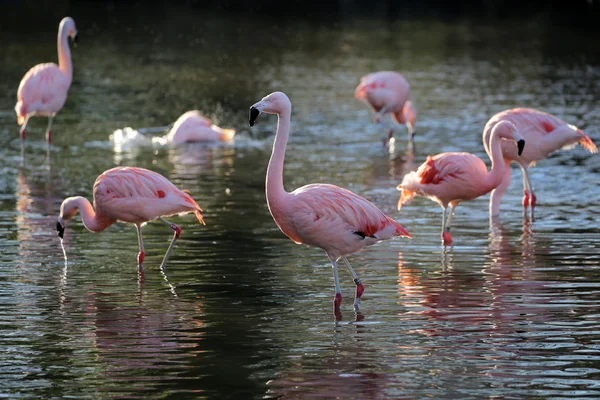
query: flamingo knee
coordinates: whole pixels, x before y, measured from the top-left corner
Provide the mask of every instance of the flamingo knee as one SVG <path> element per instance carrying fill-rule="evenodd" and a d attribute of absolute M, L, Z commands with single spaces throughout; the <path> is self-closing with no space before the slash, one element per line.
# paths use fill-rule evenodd
<path fill-rule="evenodd" d="M 174 230 L 175 234 L 175 238 L 178 239 L 180 237 L 182 230 L 179 226 L 175 224 L 171 224 L 170 227 L 170 228 Z"/>
<path fill-rule="evenodd" d="M 145 257 L 145 253 L 144 251 L 140 251 L 138 254 L 138 265 L 142 265 Z"/>
<path fill-rule="evenodd" d="M 534 193 L 532 191 L 529 199 L 529 203 L 532 209 L 535 207 L 537 200 L 537 199 Z"/>
<path fill-rule="evenodd" d="M 445 231 L 442 235 L 443 246 L 444 245 L 451 245 L 452 243 L 452 237 L 449 231 Z"/>
<path fill-rule="evenodd" d="M 340 306 L 341 306 L 342 298 L 342 294 L 340 293 L 336 293 L 334 299 L 334 310 L 339 310 Z"/>
<path fill-rule="evenodd" d="M 364 292 L 364 285 L 360 282 L 359 278 L 354 280 L 356 285 L 355 297 L 356 299 L 360 299 Z"/>
<path fill-rule="evenodd" d="M 526 208 L 527 208 L 530 202 L 529 192 L 526 190 L 524 190 L 524 196 L 522 202 L 523 207 Z"/>

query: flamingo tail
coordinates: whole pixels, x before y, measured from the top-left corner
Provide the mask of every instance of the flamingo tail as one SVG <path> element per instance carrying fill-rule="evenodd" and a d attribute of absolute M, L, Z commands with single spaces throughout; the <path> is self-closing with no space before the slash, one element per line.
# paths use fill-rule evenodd
<path fill-rule="evenodd" d="M 597 147 L 591 139 L 590 137 L 584 134 L 582 138 L 578 141 L 581 146 L 587 150 L 592 153 L 596 153 L 598 152 L 598 148 Z"/>
<path fill-rule="evenodd" d="M 197 217 L 198 221 L 204 225 L 206 225 L 206 224 L 201 213 L 202 210 L 200 209 L 196 209 L 194 212 L 195 216 Z"/>
<path fill-rule="evenodd" d="M 401 210 L 402 206 L 406 204 L 412 200 L 417 194 L 417 192 L 412 190 L 404 189 L 399 186 L 398 188 L 402 190 L 402 192 L 397 206 L 398 210 Z"/>
<path fill-rule="evenodd" d="M 22 101 L 18 101 L 15 107 L 15 111 L 17 115 L 17 121 L 18 125 L 22 125 L 25 121 L 26 113 L 26 107 L 23 103 Z"/>
<path fill-rule="evenodd" d="M 220 140 L 223 141 L 230 141 L 234 138 L 236 131 L 232 129 L 221 129 L 220 132 Z"/>
<path fill-rule="evenodd" d="M 399 222 L 394 221 L 396 229 L 395 233 L 396 235 L 401 237 L 412 238 L 411 234 L 398 223 Z"/>

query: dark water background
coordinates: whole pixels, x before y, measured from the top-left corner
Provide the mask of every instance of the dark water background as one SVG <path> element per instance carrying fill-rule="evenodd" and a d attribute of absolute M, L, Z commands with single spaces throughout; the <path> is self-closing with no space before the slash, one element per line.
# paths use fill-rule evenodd
<path fill-rule="evenodd" d="M 141 2 L 0 2 L 0 398 L 205 398 L 218 399 L 301 398 L 387 399 L 408 398 L 600 398 L 600 226 L 600 159 L 579 148 L 554 154 L 530 170 L 539 202 L 535 223 L 523 224 L 520 205 L 522 186 L 518 170 L 503 201 L 500 223 L 489 225 L 486 197 L 459 205 L 454 221 L 454 247 L 440 247 L 441 209 L 427 199 L 418 199 L 398 213 L 396 184 L 428 154 L 461 149 L 486 158 L 481 141 L 482 128 L 490 116 L 509 107 L 524 106 L 546 110 L 585 130 L 599 144 L 600 138 L 600 35 L 596 2 L 532 2 L 520 9 L 510 2 L 421 3 L 409 6 L 387 1 L 371 7 L 363 2 L 289 4 L 291 12 L 274 2 L 145 3 Z M 367 288 L 359 316 L 351 310 L 353 283 L 345 270 L 340 275 L 344 297 L 342 321 L 334 322 L 331 307 L 333 284 L 330 267 L 322 250 L 296 245 L 280 233 L 268 212 L 264 196 L 264 176 L 275 129 L 275 117 L 263 116 L 251 132 L 247 126 L 247 107 L 274 90 L 286 91 L 293 103 L 292 133 L 286 158 L 285 183 L 288 190 L 312 182 L 331 182 L 362 194 L 402 223 L 415 237 L 384 242 L 349 258 Z M 65 245 L 70 260 L 66 264 L 54 228 L 62 198 L 75 195 L 91 196 L 93 182 L 101 172 L 118 164 L 154 169 L 190 191 L 205 211 L 206 226 L 198 225 L 192 216 L 172 218 L 184 228 L 165 275 L 157 268 L 172 234 L 160 222 L 145 226 L 146 278 L 139 282 L 136 267 L 137 242 L 135 228 L 120 223 L 99 234 L 88 233 L 77 218 L 66 230 Z M 81 43 L 73 52 L 74 76 L 67 103 L 55 119 L 50 161 L 46 159 L 45 118 L 31 119 L 23 160 L 13 108 L 19 81 L 28 68 L 40 62 L 56 61 L 56 25 L 65 14 L 75 18 Z M 418 116 L 415 159 L 407 157 L 403 134 L 399 135 L 394 157 L 387 156 L 368 110 L 351 96 L 360 77 L 375 70 L 400 70 L 410 82 Z M 197 108 L 220 125 L 239 130 L 234 144 L 114 149 L 108 137 L 119 128 L 169 125 L 186 110 Z"/>

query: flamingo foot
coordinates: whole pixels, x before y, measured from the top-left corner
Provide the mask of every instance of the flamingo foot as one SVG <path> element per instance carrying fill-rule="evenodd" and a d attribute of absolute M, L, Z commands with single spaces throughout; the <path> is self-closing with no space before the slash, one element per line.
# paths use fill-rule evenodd
<path fill-rule="evenodd" d="M 144 251 L 140 251 L 138 254 L 138 266 L 141 268 L 142 265 L 145 257 L 145 253 Z"/>
<path fill-rule="evenodd" d="M 452 241 L 453 241 L 451 234 L 447 231 L 442 234 L 442 241 L 444 246 L 447 246 L 452 245 Z"/>
<path fill-rule="evenodd" d="M 342 294 L 340 293 L 336 293 L 334 299 L 333 306 L 334 304 L 334 312 L 337 311 L 339 311 L 342 300 Z"/>
<path fill-rule="evenodd" d="M 364 286 L 359 280 L 356 284 L 355 298 L 354 305 L 354 309 L 355 311 L 359 311 L 360 305 L 359 307 L 360 299 L 361 297 L 364 292 Z"/>
<path fill-rule="evenodd" d="M 524 196 L 522 202 L 523 207 L 526 208 L 527 208 L 530 202 L 530 199 L 528 191 L 524 190 Z"/>

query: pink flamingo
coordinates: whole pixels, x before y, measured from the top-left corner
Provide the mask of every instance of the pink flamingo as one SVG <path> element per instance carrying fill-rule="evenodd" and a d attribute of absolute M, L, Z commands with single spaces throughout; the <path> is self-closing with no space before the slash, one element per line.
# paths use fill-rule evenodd
<path fill-rule="evenodd" d="M 59 65 L 52 63 L 39 64 L 31 68 L 25 75 L 19 85 L 15 109 L 18 124 L 21 126 L 20 135 L 23 143 L 25 136 L 25 130 L 30 116 L 48 116 L 48 122 L 46 137 L 50 145 L 52 133 L 52 122 L 55 115 L 64 105 L 72 79 L 72 66 L 71 55 L 68 43 L 69 36 L 76 44 L 77 34 L 74 19 L 65 16 L 60 23 L 58 33 L 58 53 Z"/>
<path fill-rule="evenodd" d="M 101 232 L 117 221 L 135 224 L 137 229 L 139 246 L 138 265 L 140 272 L 145 256 L 141 228 L 142 224 L 157 219 L 168 225 L 174 232 L 174 236 L 162 262 L 161 269 L 165 267 L 168 258 L 174 246 L 182 231 L 180 227 L 167 221 L 163 216 L 193 212 L 201 223 L 205 225 L 199 206 L 189 194 L 176 188 L 171 182 L 161 175 L 147 169 L 131 167 L 115 167 L 104 172 L 96 179 L 93 189 L 94 204 L 95 210 L 87 199 L 80 196 L 67 198 L 62 203 L 56 228 L 62 241 L 66 222 L 75 216 L 78 210 L 81 212 L 83 224 L 90 232 Z"/>
<path fill-rule="evenodd" d="M 504 121 L 495 125 L 492 131 L 490 145 L 492 152 L 491 156 L 492 166 L 488 173 L 486 165 L 480 158 L 470 153 L 460 152 L 441 153 L 432 157 L 428 156 L 426 161 L 418 169 L 405 175 L 402 182 L 396 189 L 403 191 L 398 204 L 399 209 L 418 194 L 427 197 L 436 202 L 443 208 L 443 215 L 441 236 L 444 245 L 452 245 L 452 238 L 449 231 L 451 221 L 455 208 L 461 201 L 474 199 L 489 192 L 498 186 L 501 182 L 505 172 L 505 165 L 502 158 L 501 138 L 516 141 L 519 155 L 523 150 L 525 143 L 515 125 L 510 122 Z M 448 205 L 451 209 L 447 219 L 446 218 Z"/>
<path fill-rule="evenodd" d="M 167 141 L 176 145 L 188 142 L 205 142 L 228 141 L 232 140 L 235 134 L 235 130 L 229 129 L 223 129 L 215 125 L 208 119 L 204 117 L 196 109 L 185 113 L 179 117 L 167 135 Z"/>
<path fill-rule="evenodd" d="M 289 134 L 291 115 L 291 102 L 284 93 L 276 92 L 265 97 L 250 108 L 249 125 L 253 126 L 256 119 L 261 112 L 278 115 L 278 125 L 272 152 L 267 171 L 266 182 L 266 197 L 270 212 L 281 231 L 296 243 L 312 245 L 324 249 L 332 265 L 335 285 L 334 310 L 338 313 L 342 298 L 336 262 L 341 258 L 352 276 L 356 285 L 354 308 L 358 311 L 360 298 L 364 291 L 364 287 L 359 278 L 348 262 L 346 256 L 356 252 L 364 247 L 397 236 L 410 237 L 409 233 L 398 223 L 386 215 L 370 202 L 348 190 L 329 184 L 312 184 L 301 187 L 290 193 L 286 192 L 283 183 L 283 171 L 284 157 Z"/>
<path fill-rule="evenodd" d="M 506 166 L 504 178 L 499 186 L 492 191 L 490 199 L 490 215 L 495 216 L 499 215 L 501 199 L 510 182 L 511 174 L 509 166 L 511 161 L 518 163 L 521 168 L 523 175 L 524 196 L 522 203 L 526 214 L 527 206 L 531 206 L 531 214 L 533 219 L 533 210 L 537 200 L 527 172 L 528 167 L 543 159 L 553 152 L 562 148 L 569 148 L 579 144 L 592 153 L 597 153 L 598 149 L 591 139 L 581 129 L 569 124 L 554 116 L 538 110 L 525 108 L 516 108 L 503 111 L 493 116 L 487 123 L 483 132 L 483 140 L 486 151 L 490 155 L 489 137 L 494 126 L 501 121 L 509 121 L 515 124 L 523 138 L 530 144 L 523 152 L 518 154 L 515 145 L 509 141 L 502 141 L 502 150 Z"/>
<path fill-rule="evenodd" d="M 413 144 L 414 128 L 416 121 L 416 111 L 412 103 L 408 100 L 410 92 L 410 86 L 406 79 L 399 73 L 391 71 L 380 71 L 363 76 L 355 91 L 355 98 L 364 102 L 371 107 L 375 114 L 375 123 L 380 124 L 385 128 L 382 123 L 382 119 L 387 114 L 391 114 L 395 122 L 399 124 L 406 124 L 408 131 L 409 143 Z M 388 133 L 388 137 L 383 140 L 385 145 L 393 136 L 393 127 L 387 128 Z"/>

